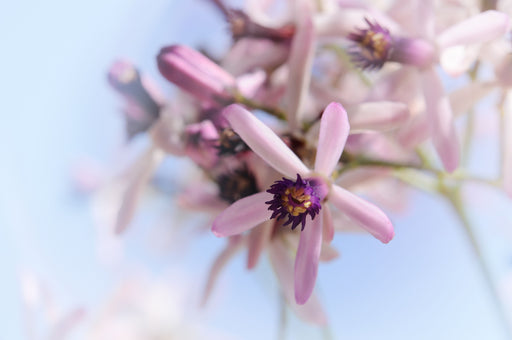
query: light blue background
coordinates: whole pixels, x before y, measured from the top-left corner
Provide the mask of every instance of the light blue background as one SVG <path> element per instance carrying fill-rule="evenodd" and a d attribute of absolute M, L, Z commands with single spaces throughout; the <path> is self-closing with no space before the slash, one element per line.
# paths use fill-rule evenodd
<path fill-rule="evenodd" d="M 200 45 L 218 53 L 229 43 L 220 17 L 203 1 L 125 1 L 53 1 L 48 2 L 24 1 L 4 3 L 0 12 L 1 69 L 0 180 L 0 340 L 24 339 L 18 275 L 23 269 L 35 272 L 48 282 L 66 308 L 83 304 L 91 315 L 131 267 L 145 267 L 156 278 L 167 272 L 182 272 L 201 283 L 214 257 L 225 243 L 211 235 L 200 236 L 183 255 L 174 253 L 156 254 L 139 241 L 142 229 L 131 230 L 124 236 L 128 251 L 125 262 L 115 270 L 100 263 L 96 254 L 96 237 L 87 199 L 78 195 L 71 189 L 70 170 L 75 161 L 85 155 L 103 162 L 111 161 L 122 140 L 122 124 L 118 114 L 121 102 L 107 85 L 105 74 L 111 62 L 119 56 L 128 57 L 170 92 L 171 88 L 157 73 L 155 57 L 161 46 L 177 42 Z M 439 198 L 416 192 L 411 199 L 409 212 L 402 216 L 392 216 L 396 227 L 396 238 L 386 247 L 367 235 L 336 235 L 335 242 L 342 258 L 320 267 L 318 291 L 331 319 L 330 333 L 334 339 L 506 339 L 468 242 L 449 206 Z M 245 271 L 245 257 L 241 253 L 223 273 L 211 303 L 202 316 L 206 326 L 241 339 L 273 339 L 277 333 L 279 302 L 268 264 L 262 263 L 254 273 Z M 468 209 L 483 243 L 486 260 L 491 266 L 496 279 L 505 278 L 510 262 L 510 204 L 503 194 L 485 189 Z M 300 324 L 289 312 L 286 335 L 291 339 L 320 337 L 323 331 Z M 486 156 L 484 163 L 496 161 L 495 145 L 488 141 L 477 153 Z M 87 327 L 87 321 L 74 334 L 80 339 Z"/>

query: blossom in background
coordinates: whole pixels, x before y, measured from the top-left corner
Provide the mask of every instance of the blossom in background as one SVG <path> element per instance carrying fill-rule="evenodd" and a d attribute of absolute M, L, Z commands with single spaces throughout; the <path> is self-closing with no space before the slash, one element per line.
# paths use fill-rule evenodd
<path fill-rule="evenodd" d="M 385 214 L 375 206 L 332 183 L 332 173 L 338 163 L 349 132 L 349 125 L 346 113 L 339 103 L 331 103 L 325 110 L 322 116 L 314 170 L 309 170 L 273 131 L 240 106 L 232 105 L 225 109 L 224 115 L 234 129 L 251 149 L 276 170 L 289 178 L 296 178 L 296 181 L 285 178 L 275 183 L 269 190 L 249 196 L 234 203 L 216 218 L 211 229 L 219 237 L 238 234 L 272 218 L 289 218 L 285 224 L 292 224 L 292 229 L 301 224 L 302 231 L 295 264 L 295 296 L 297 303 L 302 304 L 306 302 L 312 293 L 316 279 L 322 238 L 324 228 L 327 239 L 331 239 L 334 233 L 330 211 L 327 207 L 327 200 L 350 217 L 358 222 L 373 235 L 384 243 L 390 242 L 394 235 L 393 226 Z"/>
<path fill-rule="evenodd" d="M 462 72 L 455 68 L 460 68 L 460 61 L 452 62 L 447 58 L 442 58 L 444 52 L 455 47 L 473 44 L 480 44 L 500 37 L 508 30 L 509 19 L 506 14 L 495 11 L 486 11 L 467 19 L 452 26 L 435 35 L 432 29 L 434 22 L 432 5 L 421 3 L 420 8 L 425 11 L 425 19 L 417 22 L 417 32 L 423 32 L 423 37 L 403 37 L 398 34 L 393 34 L 387 29 L 377 23 L 366 19 L 368 28 L 355 31 L 347 37 L 355 42 L 350 51 L 356 64 L 366 69 L 379 69 L 388 61 L 415 66 L 419 72 L 419 82 L 423 93 L 428 127 L 438 154 L 446 170 L 450 172 L 454 171 L 459 165 L 459 144 L 453 120 L 453 115 L 447 96 L 444 91 L 441 79 L 434 68 L 441 57 L 441 65 L 450 73 Z M 463 71 L 469 69 L 469 64 L 465 63 L 466 67 Z"/>

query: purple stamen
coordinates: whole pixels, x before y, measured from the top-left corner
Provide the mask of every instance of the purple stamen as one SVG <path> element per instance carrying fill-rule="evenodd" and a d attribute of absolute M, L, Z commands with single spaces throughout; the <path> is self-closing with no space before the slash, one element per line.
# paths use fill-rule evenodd
<path fill-rule="evenodd" d="M 375 69 L 380 69 L 389 58 L 392 46 L 392 38 L 388 29 L 381 26 L 376 22 L 373 23 L 367 19 L 364 19 L 368 25 L 368 29 L 358 29 L 358 31 L 349 34 L 348 38 L 356 43 L 349 49 L 349 53 L 352 57 L 352 61 L 359 67 L 372 70 Z"/>
<path fill-rule="evenodd" d="M 325 183 L 321 180 L 316 178 L 302 179 L 298 173 L 297 178 L 295 182 L 284 177 L 273 184 L 267 192 L 274 195 L 273 199 L 264 203 L 269 205 L 268 209 L 273 211 L 271 218 L 281 219 L 287 217 L 289 218 L 283 225 L 292 224 L 292 230 L 301 224 L 301 230 L 305 228 L 306 216 L 309 214 L 313 220 L 321 208 L 321 203 L 325 197 L 327 192 Z"/>

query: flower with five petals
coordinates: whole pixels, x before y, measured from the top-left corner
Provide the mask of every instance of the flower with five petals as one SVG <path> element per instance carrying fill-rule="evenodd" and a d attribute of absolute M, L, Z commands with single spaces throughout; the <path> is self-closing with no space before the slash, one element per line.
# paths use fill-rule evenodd
<path fill-rule="evenodd" d="M 318 143 L 314 169 L 309 169 L 285 143 L 272 130 L 244 108 L 235 104 L 228 106 L 223 113 L 233 129 L 256 154 L 277 171 L 284 175 L 283 179 L 275 182 L 267 191 L 257 193 L 234 202 L 213 221 L 212 231 L 216 236 L 221 237 L 239 234 L 271 218 L 288 219 L 284 224 L 291 224 L 292 229 L 301 224 L 301 234 L 295 262 L 294 280 L 295 296 L 297 304 L 304 304 L 311 296 L 316 280 L 322 239 L 332 240 L 334 232 L 333 222 L 327 202 L 329 202 L 359 224 L 382 242 L 387 243 L 394 237 L 393 226 L 384 212 L 374 205 L 333 183 L 332 174 L 340 158 L 350 129 L 346 112 L 340 103 L 331 103 L 326 108 L 321 119 Z"/>

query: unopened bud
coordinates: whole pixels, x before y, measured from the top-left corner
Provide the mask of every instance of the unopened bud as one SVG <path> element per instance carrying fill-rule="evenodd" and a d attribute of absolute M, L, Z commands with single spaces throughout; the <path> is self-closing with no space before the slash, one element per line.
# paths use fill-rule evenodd
<path fill-rule="evenodd" d="M 111 86 L 119 93 L 127 99 L 130 103 L 135 105 L 146 113 L 150 117 L 156 119 L 159 114 L 160 106 L 154 98 L 150 94 L 143 83 L 139 72 L 131 62 L 124 60 L 117 60 L 111 67 L 108 74 L 108 80 Z"/>
<path fill-rule="evenodd" d="M 188 47 L 179 45 L 173 45 L 162 49 L 157 58 L 159 70 L 165 78 L 193 96 L 201 100 L 214 104 L 223 104 L 231 102 L 233 97 L 232 91 L 235 89 L 235 78 L 219 66 L 202 54 Z"/>

